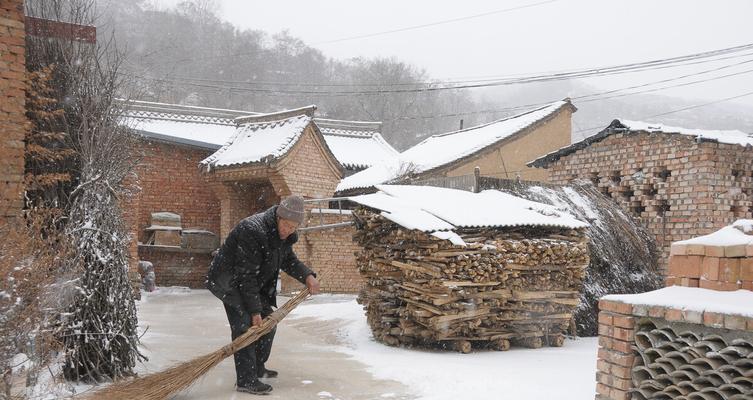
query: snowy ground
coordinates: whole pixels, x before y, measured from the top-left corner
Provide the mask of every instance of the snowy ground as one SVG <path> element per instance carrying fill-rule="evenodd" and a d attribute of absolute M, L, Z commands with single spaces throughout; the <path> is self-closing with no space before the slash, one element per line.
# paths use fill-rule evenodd
<path fill-rule="evenodd" d="M 597 342 L 595 337 L 568 341 L 563 348 L 523 349 L 514 348 L 508 352 L 480 351 L 471 354 L 392 348 L 373 341 L 361 307 L 351 295 L 319 295 L 299 306 L 280 325 L 269 366 L 280 371 L 280 378 L 268 381 L 276 388 L 270 398 L 301 399 L 502 399 L 588 399 L 594 397 Z M 229 329 L 220 305 L 206 290 L 180 290 L 163 288 L 157 293 L 147 295 L 139 305 L 140 325 L 149 327 L 142 339 L 150 361 L 140 367 L 141 373 L 158 370 L 170 364 L 203 354 L 225 344 L 229 335 Z M 205 399 L 252 398 L 232 391 L 234 378 L 232 362 L 226 359 L 180 399 Z"/>

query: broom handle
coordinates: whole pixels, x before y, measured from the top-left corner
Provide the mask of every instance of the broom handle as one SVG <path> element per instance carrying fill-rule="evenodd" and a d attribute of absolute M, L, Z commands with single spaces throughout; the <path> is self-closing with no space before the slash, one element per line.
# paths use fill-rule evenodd
<path fill-rule="evenodd" d="M 296 295 L 286 302 L 283 306 L 278 308 L 271 314 L 264 319 L 261 325 L 250 327 L 245 333 L 238 337 L 230 344 L 223 347 L 222 350 L 223 358 L 228 356 L 249 345 L 257 340 L 264 335 L 268 333 L 288 314 L 310 295 L 308 288 L 305 288 Z"/>

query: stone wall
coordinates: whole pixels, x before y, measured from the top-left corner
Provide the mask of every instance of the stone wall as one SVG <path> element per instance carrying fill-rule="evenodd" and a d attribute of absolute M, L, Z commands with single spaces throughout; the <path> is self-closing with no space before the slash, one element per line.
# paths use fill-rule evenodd
<path fill-rule="evenodd" d="M 23 10 L 23 0 L 0 0 L 0 133 L 0 202 L 0 224 L 8 218 L 18 215 L 23 206 L 24 142 L 25 134 L 30 127 L 25 115 L 25 91 L 26 87 L 24 15 Z"/>
<path fill-rule="evenodd" d="M 709 142 L 697 142 L 694 137 L 677 134 L 655 133 L 615 134 L 559 159 L 549 166 L 549 182 L 557 184 L 567 184 L 576 179 L 590 180 L 604 193 L 614 199 L 627 211 L 638 218 L 656 238 L 662 252 L 661 266 L 666 267 L 670 243 L 709 233 L 740 218 L 751 218 L 753 194 L 753 150 L 742 146 Z"/>

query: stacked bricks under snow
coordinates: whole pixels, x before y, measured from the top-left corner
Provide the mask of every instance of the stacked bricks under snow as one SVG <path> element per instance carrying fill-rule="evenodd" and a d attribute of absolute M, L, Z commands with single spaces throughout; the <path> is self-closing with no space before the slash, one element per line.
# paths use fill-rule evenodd
<path fill-rule="evenodd" d="M 668 304 L 651 304 L 637 298 L 642 295 L 622 296 L 622 300 L 614 299 L 602 299 L 599 303 L 599 346 L 596 379 L 596 400 L 609 400 L 662 398 L 685 399 L 753 399 L 753 312 L 719 312 L 725 308 L 714 294 L 724 291 L 736 296 L 734 302 L 748 310 L 753 306 L 753 292 L 748 290 L 753 279 L 753 256 L 749 246 L 734 241 L 726 245 L 717 240 L 712 244 L 702 244 L 703 238 L 695 243 L 677 243 L 672 245 L 672 255 L 669 259 L 671 276 L 666 280 L 669 287 L 656 292 L 666 291 Z M 680 306 L 676 299 L 678 289 L 706 304 L 702 311 L 697 305 Z M 742 230 L 751 221 L 737 221 L 736 225 Z M 730 229 L 739 229 L 729 226 L 725 237 L 729 238 Z M 625 297 L 637 300 L 624 301 Z"/>
<path fill-rule="evenodd" d="M 2 135 L 0 142 L 0 223 L 7 218 L 16 216 L 22 210 L 23 177 L 24 173 L 24 141 L 25 133 L 30 127 L 25 115 L 25 86 L 26 82 L 25 55 L 25 41 L 23 3 L 21 0 L 0 0 L 0 131 Z"/>
<path fill-rule="evenodd" d="M 693 239 L 672 244 L 667 281 L 667 285 L 673 285 L 703 288 L 724 291 L 733 291 L 739 289 L 753 290 L 753 236 L 750 236 L 750 243 L 745 243 L 749 239 L 741 232 L 735 236 L 740 237 L 737 242 L 722 244 L 712 242 L 713 237 L 719 233 L 706 236 L 710 239 L 704 240 L 704 237 Z M 738 229 L 733 226 L 722 229 L 729 233 L 736 234 L 730 229 Z M 745 221 L 740 220 L 741 225 Z"/>

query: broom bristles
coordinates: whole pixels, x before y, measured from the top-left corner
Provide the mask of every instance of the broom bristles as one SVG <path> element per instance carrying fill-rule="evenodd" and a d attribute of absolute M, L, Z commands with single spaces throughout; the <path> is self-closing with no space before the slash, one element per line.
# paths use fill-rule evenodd
<path fill-rule="evenodd" d="M 257 340 L 262 336 L 271 331 L 282 319 L 308 296 L 309 292 L 307 287 L 266 318 L 260 326 L 251 328 L 232 342 L 218 350 L 171 367 L 165 370 L 130 380 L 115 383 L 82 398 L 85 399 L 97 399 L 130 400 L 134 399 L 149 400 L 156 400 L 167 399 L 188 387 L 226 358 Z"/>

